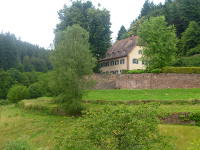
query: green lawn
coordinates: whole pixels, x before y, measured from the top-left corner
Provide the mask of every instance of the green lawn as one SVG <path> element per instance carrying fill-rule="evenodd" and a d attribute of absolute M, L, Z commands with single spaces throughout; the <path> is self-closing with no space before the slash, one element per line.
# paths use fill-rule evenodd
<path fill-rule="evenodd" d="M 76 118 L 62 116 L 48 115 L 43 113 L 39 113 L 27 111 L 25 111 L 13 105 L 7 106 L 1 106 L 0 109 L 0 149 L 3 149 L 4 145 L 9 141 L 17 139 L 26 139 L 29 143 L 31 145 L 36 149 L 40 149 L 42 150 L 47 149 L 51 150 L 55 142 L 55 137 L 62 136 L 63 132 L 70 135 L 71 129 L 75 127 L 75 125 L 79 123 Z M 174 136 L 173 141 L 175 144 L 177 150 L 187 150 L 187 146 L 188 148 L 194 140 L 200 139 L 200 127 L 192 126 L 167 125 L 166 125 L 160 125 L 160 131 L 163 135 Z"/>
<path fill-rule="evenodd" d="M 84 100 L 103 100 L 122 101 L 126 101 L 145 100 L 170 100 L 168 101 L 177 100 L 190 100 L 199 99 L 200 101 L 200 88 L 196 89 L 149 89 L 143 90 L 145 89 L 131 90 L 122 89 L 110 90 L 91 90 L 84 96 Z"/>
<path fill-rule="evenodd" d="M 200 131 L 200 127 L 195 126 L 191 126 L 175 125 L 160 125 L 160 130 L 163 135 L 172 136 L 175 144 L 176 150 L 200 150 Z M 190 149 L 191 148 L 193 149 Z"/>

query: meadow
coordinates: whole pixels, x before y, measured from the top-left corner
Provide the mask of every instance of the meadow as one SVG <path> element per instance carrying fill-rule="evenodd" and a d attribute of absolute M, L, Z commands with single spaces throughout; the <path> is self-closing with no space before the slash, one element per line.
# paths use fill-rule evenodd
<path fill-rule="evenodd" d="M 70 136 L 72 133 L 71 131 L 77 127 L 80 123 L 79 117 L 71 117 L 64 114 L 62 110 L 59 109 L 58 105 L 54 102 L 54 98 L 49 97 L 36 98 L 38 99 L 23 100 L 16 104 L 5 105 L 0 106 L 0 149 L 4 149 L 5 145 L 9 142 L 17 139 L 24 140 L 28 141 L 28 143 L 33 149 L 46 150 L 53 150 L 57 142 L 58 137 L 62 137 L 63 133 Z M 177 100 L 182 101 L 184 100 L 189 101 L 196 99 L 196 100 L 200 99 L 200 89 L 158 89 L 154 90 L 93 90 L 87 91 L 87 95 L 84 96 L 84 100 L 88 100 L 93 101 L 97 100 L 112 101 L 128 101 L 151 100 L 156 100 L 165 101 L 169 100 L 173 102 Z M 170 136 L 176 150 L 188 150 L 192 147 L 195 147 L 191 150 L 198 150 L 199 146 L 200 132 L 200 127 L 198 126 L 186 124 L 165 124 L 161 123 L 159 126 L 159 130 L 162 135 Z M 158 107 L 158 111 L 160 116 L 164 116 L 169 115 L 175 113 L 181 113 L 183 112 L 200 114 L 200 103 L 191 104 L 193 103 L 173 103 L 167 104 L 157 103 Z M 84 101 L 84 106 L 87 110 L 96 111 L 102 109 L 105 105 L 109 105 L 111 107 L 117 107 L 123 104 L 101 103 L 89 103 L 86 101 Z M 132 105 L 127 104 L 125 106 L 135 110 L 139 105 L 132 104 Z"/>
<path fill-rule="evenodd" d="M 23 139 L 27 140 L 30 145 L 35 149 L 42 149 L 40 150 L 48 149 L 52 149 L 56 143 L 56 138 L 60 136 L 65 133 L 70 135 L 72 129 L 76 127 L 79 123 L 77 118 L 64 116 L 54 115 L 44 112 L 39 112 L 33 109 L 31 111 L 23 109 L 14 105 L 9 105 L 7 106 L 1 106 L 0 109 L 0 149 L 4 149 L 3 148 L 7 142 L 18 139 Z M 188 146 L 189 148 L 195 140 L 200 138 L 200 127 L 196 126 L 171 125 L 160 124 L 159 127 L 160 131 L 163 135 L 172 136 L 173 143 L 175 144 L 176 150 L 187 150 Z M 176 108 L 179 108 L 179 111 L 185 110 L 187 106 L 179 106 L 181 107 L 176 106 Z M 195 111 L 200 106 L 195 106 L 189 110 L 191 111 Z M 101 107 L 96 105 L 93 109 L 97 109 Z M 171 106 L 160 106 L 163 108 L 168 108 Z M 88 108 L 92 108 L 91 104 Z M 40 98 L 40 103 L 42 101 Z M 170 109 L 173 110 L 173 108 Z M 112 106 L 115 107 L 117 106 Z"/>

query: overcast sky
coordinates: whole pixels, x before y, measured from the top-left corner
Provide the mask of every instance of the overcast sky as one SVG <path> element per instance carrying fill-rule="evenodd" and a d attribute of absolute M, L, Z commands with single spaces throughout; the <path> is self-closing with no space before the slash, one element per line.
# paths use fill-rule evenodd
<path fill-rule="evenodd" d="M 58 22 L 59 23 L 57 12 L 58 10 L 62 9 L 64 4 L 70 0 L 0 0 L 0 31 L 14 33 L 16 36 L 21 38 L 21 40 L 29 42 L 33 44 L 36 44 L 43 47 L 48 48 L 51 42 L 53 42 L 54 36 L 53 30 Z M 92 0 L 96 7 L 100 3 L 102 8 L 103 7 L 109 10 L 111 14 L 111 19 L 112 27 L 111 29 L 113 33 L 112 36 L 113 40 L 115 40 L 119 29 L 123 24 L 127 29 L 130 24 L 139 14 L 145 0 Z M 166 0 L 153 0 L 156 4 L 160 2 L 164 2 Z"/>

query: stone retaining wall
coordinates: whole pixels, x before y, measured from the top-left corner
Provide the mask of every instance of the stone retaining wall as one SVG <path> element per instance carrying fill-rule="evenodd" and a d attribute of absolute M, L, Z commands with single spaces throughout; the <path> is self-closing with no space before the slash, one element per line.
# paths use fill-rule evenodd
<path fill-rule="evenodd" d="M 96 74 L 91 77 L 95 80 L 96 80 L 96 84 L 94 88 L 97 89 L 154 89 L 173 88 L 200 88 L 200 74 L 175 74 L 169 73 L 171 74 L 167 74 L 161 73 L 163 74 L 132 74 L 112 75 L 106 75 Z"/>

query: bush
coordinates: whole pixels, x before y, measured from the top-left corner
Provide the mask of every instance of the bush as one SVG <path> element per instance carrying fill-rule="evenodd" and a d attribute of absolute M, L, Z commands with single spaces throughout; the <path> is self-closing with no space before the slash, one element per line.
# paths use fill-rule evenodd
<path fill-rule="evenodd" d="M 0 100 L 0 107 L 2 105 L 6 105 L 10 103 L 6 100 Z"/>
<path fill-rule="evenodd" d="M 42 97 L 44 92 L 43 93 L 43 89 L 40 83 L 35 83 L 29 86 L 29 90 L 30 98 L 35 98 Z"/>
<path fill-rule="evenodd" d="M 128 73 L 126 74 L 137 74 L 146 73 L 146 70 L 131 70 L 126 72 Z"/>
<path fill-rule="evenodd" d="M 16 103 L 21 100 L 29 98 L 29 91 L 27 87 L 22 85 L 14 85 L 13 87 L 9 89 L 7 97 L 8 100 L 13 103 Z"/>
<path fill-rule="evenodd" d="M 22 140 L 14 140 L 16 141 L 12 141 L 7 144 L 4 149 L 5 150 L 31 150 L 31 148 L 27 142 Z"/>
<path fill-rule="evenodd" d="M 157 107 L 153 105 L 142 105 L 134 110 L 125 106 L 111 107 L 113 106 L 107 106 L 100 110 L 96 111 L 92 111 L 86 112 L 82 119 L 79 120 L 79 124 L 75 129 L 72 136 L 62 137 L 59 141 L 58 145 L 63 149 L 70 149 L 76 150 L 81 149 L 80 147 L 81 143 L 86 145 L 91 146 L 86 150 L 98 150 L 96 149 L 103 150 L 134 150 L 132 149 L 141 150 L 152 150 L 163 149 L 167 150 L 172 148 L 168 141 L 166 137 L 160 135 L 158 130 L 159 120 L 157 117 Z"/>
<path fill-rule="evenodd" d="M 197 47 L 190 49 L 188 53 L 187 54 L 188 56 L 197 55 L 195 54 L 200 54 L 200 45 L 197 46 Z"/>
<path fill-rule="evenodd" d="M 64 102 L 65 96 L 66 95 L 60 95 L 59 97 L 58 95 L 56 102 L 60 104 L 61 109 L 64 110 L 67 115 L 76 116 L 82 115 L 81 114 L 84 109 L 85 109 L 80 99 L 71 99 L 68 101 Z"/>
<path fill-rule="evenodd" d="M 196 123 L 196 125 L 200 126 L 200 113 L 192 113 L 189 115 L 189 119 L 195 121 Z"/>
<path fill-rule="evenodd" d="M 188 57 L 183 57 L 176 60 L 172 65 L 172 66 L 181 67 L 183 66 L 184 67 L 200 66 L 200 55 L 198 54 L 199 55 L 195 55 Z"/>
<path fill-rule="evenodd" d="M 160 69 L 154 69 L 149 72 L 153 73 L 157 73 L 157 74 L 162 72 L 162 70 Z"/>
<path fill-rule="evenodd" d="M 0 69 L 0 99 L 6 99 L 6 98 L 8 91 L 12 86 L 14 82 L 12 78 L 9 74 L 9 73 L 4 71 Z"/>
<path fill-rule="evenodd" d="M 163 73 L 177 73 L 192 74 L 200 74 L 200 67 L 164 67 L 162 70 Z"/>

